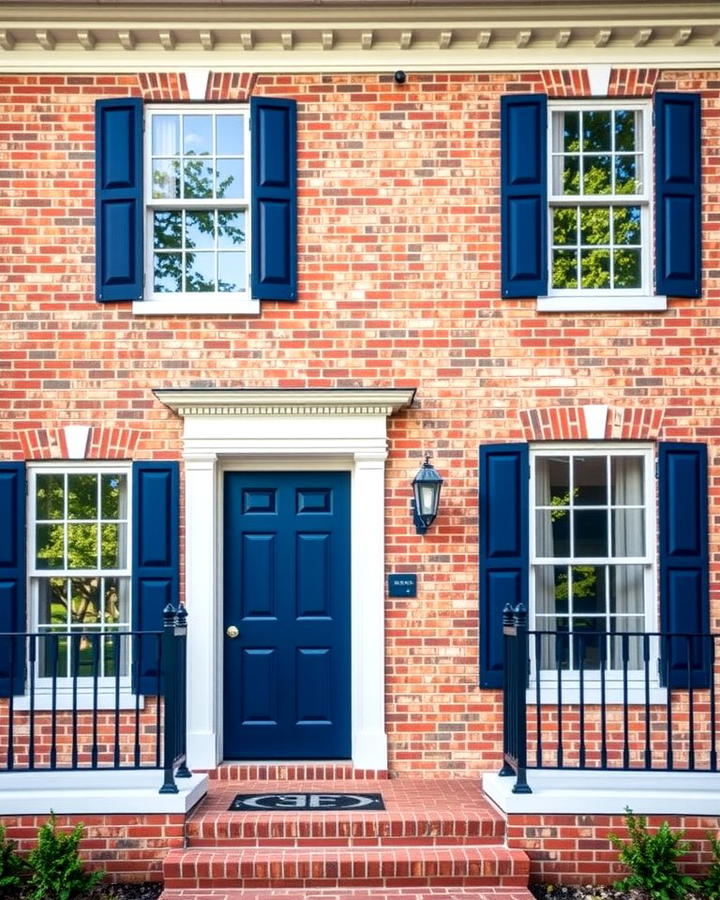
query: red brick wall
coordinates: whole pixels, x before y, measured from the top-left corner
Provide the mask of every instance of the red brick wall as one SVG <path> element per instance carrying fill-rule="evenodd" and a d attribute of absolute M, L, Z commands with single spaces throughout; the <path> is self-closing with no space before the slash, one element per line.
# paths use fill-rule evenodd
<path fill-rule="evenodd" d="M 162 862 L 169 849 L 182 847 L 184 840 L 184 815 L 113 815 L 57 816 L 56 821 L 58 829 L 70 831 L 79 821 L 83 823 L 84 831 L 80 846 L 81 857 L 88 868 L 105 870 L 110 881 L 141 881 L 162 880 Z M 48 816 L 3 816 L 0 822 L 4 826 L 7 838 L 15 841 L 17 851 L 24 856 L 36 845 L 38 829 L 48 821 Z"/>
<path fill-rule="evenodd" d="M 623 815 L 533 815 L 512 815 L 508 817 L 507 832 L 508 846 L 525 850 L 531 859 L 531 881 L 565 884 L 607 884 L 624 877 L 629 873 L 618 860 L 618 852 L 611 844 L 608 835 L 614 834 L 626 841 L 627 835 Z M 679 860 L 679 868 L 694 877 L 703 877 L 714 858 L 707 833 L 717 836 L 718 817 L 680 816 L 647 816 L 648 831 L 653 832 L 666 821 L 673 830 L 685 830 L 684 838 L 692 844 L 692 850 Z"/>
<path fill-rule="evenodd" d="M 174 77 L 21 75 L 0 77 L 0 301 L 4 327 L 0 336 L 0 457 L 10 459 L 61 457 L 59 430 L 66 424 L 92 424 L 91 458 L 179 458 L 181 423 L 152 395 L 152 389 L 174 387 L 260 387 L 317 388 L 418 386 L 416 406 L 390 421 L 386 546 L 388 571 L 419 573 L 418 597 L 387 599 L 387 716 L 393 772 L 472 774 L 498 765 L 501 707 L 497 692 L 478 690 L 477 449 L 480 442 L 576 437 L 583 403 L 609 404 L 608 437 L 704 440 L 711 446 L 712 624 L 719 625 L 720 595 L 714 585 L 719 561 L 720 492 L 717 336 L 720 289 L 720 87 L 716 72 L 615 71 L 610 90 L 646 96 L 656 89 L 702 90 L 704 122 L 704 275 L 702 300 L 671 300 L 667 313 L 539 314 L 532 300 L 501 301 L 499 283 L 499 112 L 502 93 L 546 90 L 559 97 L 587 93 L 585 73 L 411 74 L 404 86 L 377 74 L 213 76 L 212 99 L 274 93 L 299 100 L 299 300 L 295 304 L 264 302 L 260 317 L 137 317 L 127 305 L 94 303 L 93 104 L 97 97 L 133 94 L 152 99 L 185 99 L 183 79 Z M 416 536 L 408 510 L 409 484 L 426 448 L 445 479 L 440 517 L 425 537 Z"/>

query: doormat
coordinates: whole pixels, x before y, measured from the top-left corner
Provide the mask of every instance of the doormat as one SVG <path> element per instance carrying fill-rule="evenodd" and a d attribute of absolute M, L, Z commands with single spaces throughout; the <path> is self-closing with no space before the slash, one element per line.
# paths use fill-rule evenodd
<path fill-rule="evenodd" d="M 341 811 L 366 810 L 385 810 L 384 802 L 381 793 L 268 793 L 264 794 L 237 794 L 229 807 L 230 811 Z"/>

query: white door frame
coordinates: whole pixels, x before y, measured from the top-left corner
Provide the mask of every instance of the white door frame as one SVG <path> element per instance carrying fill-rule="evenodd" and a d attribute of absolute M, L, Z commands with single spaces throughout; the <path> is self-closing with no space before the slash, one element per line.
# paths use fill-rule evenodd
<path fill-rule="evenodd" d="M 352 763 L 356 769 L 387 769 L 387 740 L 384 709 L 384 484 L 388 416 L 413 403 L 413 389 L 324 390 L 217 390 L 157 390 L 155 395 L 184 419 L 183 442 L 185 505 L 185 594 L 188 611 L 188 762 L 191 768 L 212 769 L 222 760 L 222 477 L 230 469 L 309 468 L 345 469 L 351 472 L 351 681 Z"/>

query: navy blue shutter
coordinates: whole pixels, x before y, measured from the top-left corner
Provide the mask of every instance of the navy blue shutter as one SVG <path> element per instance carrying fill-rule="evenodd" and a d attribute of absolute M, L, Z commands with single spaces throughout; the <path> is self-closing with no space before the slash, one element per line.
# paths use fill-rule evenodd
<path fill-rule="evenodd" d="M 708 554 L 707 447 L 703 444 L 677 443 L 660 443 L 659 448 L 659 468 L 660 625 L 662 632 L 672 634 L 705 634 L 709 633 Z M 665 656 L 661 668 L 671 687 L 688 687 L 687 639 L 672 640 L 661 650 Z M 710 653 L 707 642 L 693 641 L 692 687 L 708 687 L 711 679 Z"/>
<path fill-rule="evenodd" d="M 251 99 L 251 164 L 252 178 L 251 211 L 252 229 L 251 244 L 252 266 L 251 289 L 253 298 L 264 300 L 297 300 L 297 218 L 296 101 L 286 99 L 255 97 Z"/>
<path fill-rule="evenodd" d="M 22 462 L 0 462 L 0 635 L 22 632 L 26 631 L 26 579 L 25 575 L 26 555 L 25 467 Z M 0 636 L 0 697 L 22 694 L 24 689 L 24 638 L 14 638 Z"/>
<path fill-rule="evenodd" d="M 177 462 L 137 462 L 133 464 L 133 503 L 132 578 L 133 631 L 163 631 L 163 609 L 168 603 L 177 608 L 179 595 L 179 471 Z M 157 637 L 153 636 L 134 640 L 133 687 L 139 693 L 157 695 L 159 666 Z"/>
<path fill-rule="evenodd" d="M 547 294 L 548 277 L 547 252 L 547 97 L 540 94 L 526 95 L 508 95 L 501 99 L 501 144 L 502 298 L 539 296 Z"/>
<path fill-rule="evenodd" d="M 659 93 L 655 95 L 656 265 L 656 292 L 660 295 L 687 297 L 699 297 L 701 289 L 701 175 L 700 96 L 695 94 Z"/>
<path fill-rule="evenodd" d="M 96 298 L 99 302 L 143 300 L 143 100 L 135 98 L 97 100 L 96 109 Z"/>
<path fill-rule="evenodd" d="M 502 611 L 508 603 L 514 607 L 521 602 L 528 607 L 529 558 L 528 553 L 529 452 L 527 444 L 484 445 L 480 449 L 479 525 L 480 539 L 480 687 L 499 688 L 503 686 Z"/>

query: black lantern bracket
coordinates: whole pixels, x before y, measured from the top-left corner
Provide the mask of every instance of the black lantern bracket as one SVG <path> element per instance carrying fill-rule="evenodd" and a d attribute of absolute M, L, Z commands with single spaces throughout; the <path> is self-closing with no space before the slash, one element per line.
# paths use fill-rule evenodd
<path fill-rule="evenodd" d="M 411 501 L 411 510 L 417 534 L 425 534 L 436 518 L 439 506 L 440 493 L 443 480 L 430 462 L 430 453 L 426 452 L 424 463 L 415 476 L 412 482 L 413 497 Z"/>

